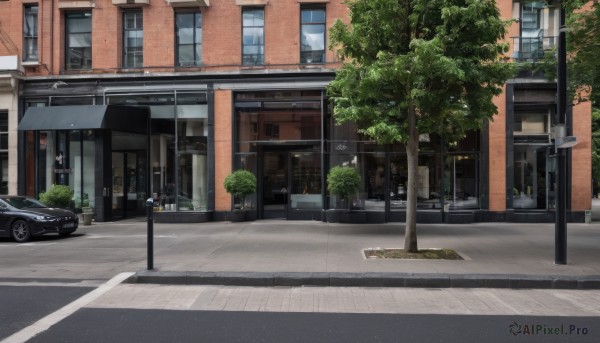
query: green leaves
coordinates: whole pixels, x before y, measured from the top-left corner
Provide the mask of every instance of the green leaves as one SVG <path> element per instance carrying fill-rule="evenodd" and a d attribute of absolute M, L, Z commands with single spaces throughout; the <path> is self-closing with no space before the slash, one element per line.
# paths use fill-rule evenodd
<path fill-rule="evenodd" d="M 45 205 L 49 207 L 69 208 L 71 203 L 71 199 L 73 198 L 74 192 L 69 186 L 63 185 L 59 185 L 53 184 L 50 189 L 46 192 L 40 193 L 40 201 Z"/>
<path fill-rule="evenodd" d="M 418 117 L 417 126 L 419 132 L 458 136 L 464 135 L 464 130 L 479 128 L 497 112 L 491 98 L 501 93 L 504 82 L 514 74 L 514 66 L 500 61 L 506 46 L 499 41 L 504 37 L 507 21 L 501 20 L 495 2 L 490 0 L 354 0 L 349 3 L 351 23 L 349 27 L 341 22 L 336 23 L 330 34 L 331 46 L 340 47 L 340 55 L 348 59 L 328 88 L 328 92 L 334 101 L 334 118 L 341 123 L 347 121 L 357 122 L 361 132 L 381 143 L 406 142 L 408 135 L 406 121 L 408 109 L 413 108 Z"/>
<path fill-rule="evenodd" d="M 246 196 L 255 192 L 256 190 L 256 183 L 257 181 L 255 175 L 249 171 L 241 169 L 233 172 L 226 177 L 224 181 L 224 186 L 227 192 L 238 198 L 243 202 Z"/>
<path fill-rule="evenodd" d="M 328 174 L 327 179 L 328 189 L 330 193 L 338 196 L 343 199 L 347 199 L 358 192 L 360 181 L 360 176 L 355 168 L 346 166 L 336 166 L 331 168 Z"/>

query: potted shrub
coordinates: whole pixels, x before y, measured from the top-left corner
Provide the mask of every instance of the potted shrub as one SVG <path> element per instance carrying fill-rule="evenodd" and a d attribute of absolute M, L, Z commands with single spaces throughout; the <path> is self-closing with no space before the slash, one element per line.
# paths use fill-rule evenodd
<path fill-rule="evenodd" d="M 246 196 L 256 192 L 256 185 L 257 181 L 254 174 L 246 170 L 241 169 L 233 172 L 224 179 L 224 186 L 226 191 L 232 195 L 234 199 L 234 208 L 231 212 L 229 218 L 232 221 L 242 221 L 250 219 L 249 208 L 246 207 Z M 238 203 L 241 205 L 237 208 Z"/>
<path fill-rule="evenodd" d="M 363 212 L 352 214 L 352 204 L 351 200 L 353 196 L 357 194 L 359 189 L 361 179 L 360 176 L 355 168 L 347 166 L 334 166 L 329 172 L 327 176 L 327 186 L 330 194 L 337 196 L 340 200 L 342 209 L 336 209 L 327 211 L 327 221 L 332 222 L 364 222 L 367 215 Z"/>
<path fill-rule="evenodd" d="M 48 191 L 40 193 L 39 198 L 41 202 L 45 205 L 49 207 L 65 208 L 66 209 L 71 208 L 71 201 L 73 197 L 74 192 L 71 188 L 65 185 L 58 185 L 54 184 Z"/>

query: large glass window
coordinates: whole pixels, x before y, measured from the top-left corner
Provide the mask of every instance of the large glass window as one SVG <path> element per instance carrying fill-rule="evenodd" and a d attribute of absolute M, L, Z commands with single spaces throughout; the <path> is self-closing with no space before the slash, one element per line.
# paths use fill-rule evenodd
<path fill-rule="evenodd" d="M 325 63 L 325 23 L 326 17 L 324 8 L 309 8 L 301 8 L 301 63 Z"/>
<path fill-rule="evenodd" d="M 70 12 L 65 14 L 66 22 L 65 33 L 66 31 L 65 48 L 65 61 L 66 69 L 70 70 L 83 69 L 91 69 L 92 65 L 92 16 L 90 12 Z"/>
<path fill-rule="evenodd" d="M 27 62 L 34 61 L 38 61 L 38 5 L 29 5 L 25 7 L 24 11 L 23 32 L 23 61 Z"/>
<path fill-rule="evenodd" d="M 262 103 L 258 102 L 240 103 L 236 119 L 238 123 L 238 141 L 240 151 L 248 151 L 249 147 L 256 141 L 293 141 L 320 140 L 321 134 L 320 123 L 321 117 L 320 106 L 320 102 L 305 101 L 299 102 L 285 101 L 267 102 Z"/>
<path fill-rule="evenodd" d="M 264 9 L 260 8 L 245 8 L 242 13 L 243 21 L 243 35 L 242 58 L 243 65 L 260 65 L 264 64 Z"/>
<path fill-rule="evenodd" d="M 207 211 L 208 174 L 207 155 L 208 119 L 208 106 L 205 92 L 172 93 L 109 95 L 108 104 L 124 104 L 136 106 L 148 106 L 151 112 L 152 124 L 151 150 L 150 157 L 152 195 L 161 211 Z"/>
<path fill-rule="evenodd" d="M 176 58 L 178 66 L 197 66 L 201 64 L 202 48 L 202 18 L 200 12 L 178 12 L 175 14 L 176 46 Z"/>
<path fill-rule="evenodd" d="M 451 154 L 446 157 L 445 162 L 444 193 L 445 199 L 451 208 L 477 208 L 479 204 L 478 169 L 478 155 L 474 154 Z"/>
<path fill-rule="evenodd" d="M 74 192 L 74 206 L 77 208 L 95 208 L 95 177 L 94 173 L 95 167 L 95 147 L 94 143 L 95 137 L 93 130 L 74 130 L 69 132 L 69 165 L 71 166 L 69 175 L 69 184 Z"/>
<path fill-rule="evenodd" d="M 128 11 L 123 13 L 123 68 L 138 68 L 143 67 L 143 13 L 140 11 Z"/>

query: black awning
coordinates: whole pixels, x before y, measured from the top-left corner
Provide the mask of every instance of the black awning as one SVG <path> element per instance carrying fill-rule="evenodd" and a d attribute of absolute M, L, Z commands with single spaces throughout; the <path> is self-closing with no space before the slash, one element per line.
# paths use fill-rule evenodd
<path fill-rule="evenodd" d="M 68 130 L 91 129 L 111 129 L 135 133 L 146 133 L 147 129 L 147 121 L 150 115 L 148 107 L 140 107 L 113 105 L 80 105 L 76 106 L 31 107 L 26 110 L 26 111 L 18 126 L 18 130 L 24 131 L 31 130 Z"/>

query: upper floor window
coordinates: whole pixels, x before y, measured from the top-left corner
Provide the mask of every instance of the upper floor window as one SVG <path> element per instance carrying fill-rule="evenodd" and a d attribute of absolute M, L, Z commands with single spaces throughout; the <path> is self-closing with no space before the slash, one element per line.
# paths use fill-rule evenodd
<path fill-rule="evenodd" d="M 90 12 L 70 12 L 65 14 L 66 22 L 66 26 L 65 30 L 66 34 L 66 49 L 65 53 L 66 59 L 66 70 L 91 69 L 92 63 L 92 16 Z"/>
<path fill-rule="evenodd" d="M 543 9 L 546 5 L 542 2 L 527 2 L 523 4 L 522 9 L 521 21 L 522 21 L 521 27 L 523 31 L 535 31 L 541 29 L 541 13 Z"/>
<path fill-rule="evenodd" d="M 38 5 L 32 5 L 30 6 L 25 6 L 24 10 L 23 27 L 23 61 L 38 61 Z"/>
<path fill-rule="evenodd" d="M 242 13 L 243 21 L 243 36 L 242 59 L 243 65 L 260 65 L 264 64 L 264 9 L 260 8 L 245 8 Z"/>
<path fill-rule="evenodd" d="M 202 46 L 202 18 L 200 12 L 180 12 L 175 14 L 176 34 L 176 60 L 178 66 L 197 66 L 201 64 Z"/>
<path fill-rule="evenodd" d="M 0 110 L 0 151 L 4 152 L 8 151 L 8 111 L 6 110 Z"/>
<path fill-rule="evenodd" d="M 301 8 L 301 63 L 325 63 L 325 8 Z"/>
<path fill-rule="evenodd" d="M 143 13 L 140 11 L 129 11 L 123 13 L 123 68 L 139 68 L 143 67 Z"/>

